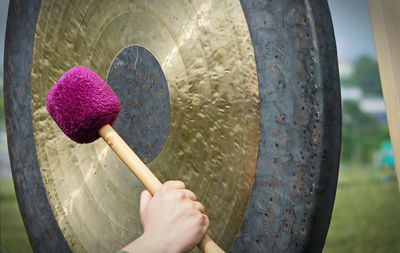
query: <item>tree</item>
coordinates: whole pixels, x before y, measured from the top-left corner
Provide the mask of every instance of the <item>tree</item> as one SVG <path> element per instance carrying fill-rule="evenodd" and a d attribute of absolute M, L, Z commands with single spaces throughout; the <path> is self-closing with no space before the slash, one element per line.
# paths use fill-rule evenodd
<path fill-rule="evenodd" d="M 351 101 L 343 101 L 343 115 L 342 138 L 342 160 L 348 162 L 366 163 L 371 162 L 374 152 L 379 149 L 382 142 L 389 139 L 389 136 L 387 126 L 378 124 L 373 117 L 365 113 L 360 110 L 357 102 Z"/>
<path fill-rule="evenodd" d="M 360 56 L 355 62 L 353 71 L 349 79 L 349 85 L 358 85 L 362 89 L 365 94 L 374 95 L 382 95 L 381 87 L 380 83 L 380 79 L 377 61 L 368 56 Z"/>

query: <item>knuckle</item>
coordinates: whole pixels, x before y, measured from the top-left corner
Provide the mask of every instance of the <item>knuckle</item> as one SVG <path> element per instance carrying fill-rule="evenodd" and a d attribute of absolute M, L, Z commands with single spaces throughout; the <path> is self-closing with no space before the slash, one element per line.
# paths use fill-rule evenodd
<path fill-rule="evenodd" d="M 195 204 L 193 202 L 189 202 L 189 200 L 186 205 L 186 208 L 189 210 L 195 210 Z"/>
<path fill-rule="evenodd" d="M 197 222 L 199 223 L 203 223 L 205 218 L 204 218 L 203 214 L 202 214 L 198 212 L 197 212 L 195 216 Z"/>
<path fill-rule="evenodd" d="M 199 211 L 200 210 L 201 212 L 205 212 L 205 208 L 204 207 L 200 202 L 196 201 L 195 204 L 195 205 Z"/>
<path fill-rule="evenodd" d="M 178 187 L 185 188 L 185 186 L 184 182 L 177 180 L 176 183 L 178 186 Z"/>
<path fill-rule="evenodd" d="M 166 181 L 163 185 L 164 188 L 168 188 L 169 186 L 173 185 L 173 182 L 175 181 L 168 180 L 170 181 Z"/>
<path fill-rule="evenodd" d="M 192 195 L 195 201 L 196 199 L 197 201 L 197 197 L 192 191 L 188 190 L 190 195 Z"/>
<path fill-rule="evenodd" d="M 182 191 L 176 191 L 173 195 L 175 200 L 180 200 L 184 199 L 185 195 Z"/>
<path fill-rule="evenodd" d="M 197 201 L 198 202 L 196 202 L 198 206 L 202 209 L 204 209 L 204 208 L 203 204 Z"/>
<path fill-rule="evenodd" d="M 208 228 L 210 221 L 209 223 L 209 219 L 207 215 L 203 214 L 203 224 L 207 226 Z"/>
<path fill-rule="evenodd" d="M 179 199 L 184 199 L 185 197 L 185 196 L 184 192 L 180 191 L 179 191 L 178 195 Z"/>
<path fill-rule="evenodd" d="M 168 183 L 167 185 L 168 181 L 167 183 L 164 183 L 158 192 L 163 192 L 167 191 L 168 187 Z"/>
<path fill-rule="evenodd" d="M 194 214 L 193 209 L 194 211 L 193 207 L 192 203 L 191 203 L 188 201 L 182 201 L 180 204 L 180 205 L 182 212 L 183 213 L 188 216 L 193 216 Z"/>

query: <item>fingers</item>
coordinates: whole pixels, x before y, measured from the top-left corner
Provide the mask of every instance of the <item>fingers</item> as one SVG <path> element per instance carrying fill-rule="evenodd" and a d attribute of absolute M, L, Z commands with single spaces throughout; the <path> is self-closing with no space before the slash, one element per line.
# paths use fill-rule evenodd
<path fill-rule="evenodd" d="M 175 180 L 172 180 L 165 182 L 163 185 L 164 188 L 167 189 L 185 189 L 185 184 L 181 181 Z"/>
<path fill-rule="evenodd" d="M 203 214 L 204 218 L 203 226 L 204 225 L 205 226 L 205 230 L 207 231 L 209 227 L 210 224 L 208 216 L 205 214 Z"/>
<path fill-rule="evenodd" d="M 140 216 L 142 216 L 149 202 L 152 198 L 152 196 L 150 192 L 146 190 L 142 191 L 140 199 L 140 207 L 139 212 Z"/>
<path fill-rule="evenodd" d="M 197 199 L 196 195 L 191 191 L 186 189 L 184 189 L 179 191 L 182 191 L 186 198 L 187 198 L 193 201 L 196 201 Z"/>
<path fill-rule="evenodd" d="M 174 193 L 177 194 L 178 198 L 185 198 L 185 197 L 196 202 L 197 198 L 196 196 L 192 191 L 185 189 L 185 185 L 182 181 L 178 181 L 172 180 L 165 183 L 164 183 L 161 189 L 161 190 L 165 191 L 170 190 L 178 190 L 178 191 Z"/>
<path fill-rule="evenodd" d="M 197 201 L 192 202 L 194 203 L 194 207 L 202 213 L 205 214 L 205 209 L 203 205 L 199 202 Z"/>
<path fill-rule="evenodd" d="M 209 219 L 207 215 L 205 213 L 205 209 L 203 205 L 199 202 L 197 201 L 193 201 L 195 209 L 196 209 L 201 212 L 202 217 L 201 221 L 201 225 L 203 225 L 205 230 L 203 231 L 207 231 L 209 226 Z"/>

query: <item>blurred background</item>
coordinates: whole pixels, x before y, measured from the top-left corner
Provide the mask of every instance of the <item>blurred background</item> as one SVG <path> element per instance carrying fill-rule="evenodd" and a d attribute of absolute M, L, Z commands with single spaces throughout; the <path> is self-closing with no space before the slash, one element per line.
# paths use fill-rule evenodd
<path fill-rule="evenodd" d="M 368 10 L 367 0 L 329 0 L 337 44 L 342 93 L 343 124 L 342 135 L 342 152 L 338 186 L 332 220 L 325 247 L 323 251 L 327 253 L 348 252 L 375 252 L 400 252 L 400 219 L 398 215 L 400 211 L 400 199 L 394 166 L 394 162 L 388 130 L 384 103 L 381 90 L 377 63 Z M 12 180 L 7 148 L 4 118 L 3 79 L 3 62 L 5 29 L 8 6 L 8 0 L 0 0 L 0 252 L 5 251 L 6 247 L 10 253 L 25 252 L 32 252 L 24 228 L 17 204 Z"/>

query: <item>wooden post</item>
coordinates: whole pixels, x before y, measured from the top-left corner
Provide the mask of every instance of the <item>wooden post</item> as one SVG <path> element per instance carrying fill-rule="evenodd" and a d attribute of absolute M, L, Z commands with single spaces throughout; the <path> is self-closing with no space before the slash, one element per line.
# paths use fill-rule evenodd
<path fill-rule="evenodd" d="M 397 178 L 400 187 L 400 0 L 369 0 L 369 8 L 371 20 L 378 60 L 380 76 L 388 121 L 390 134 L 397 172 Z"/>

